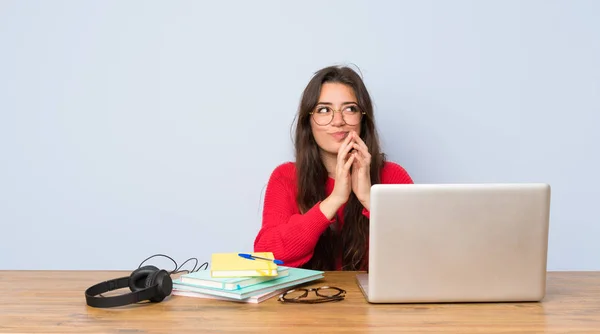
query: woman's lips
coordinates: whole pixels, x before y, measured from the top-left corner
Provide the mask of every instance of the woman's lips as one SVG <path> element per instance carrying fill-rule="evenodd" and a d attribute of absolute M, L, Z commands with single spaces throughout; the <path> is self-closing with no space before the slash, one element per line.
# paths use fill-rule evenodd
<path fill-rule="evenodd" d="M 337 140 L 341 140 L 345 139 L 348 134 L 348 132 L 338 132 L 330 134 Z"/>

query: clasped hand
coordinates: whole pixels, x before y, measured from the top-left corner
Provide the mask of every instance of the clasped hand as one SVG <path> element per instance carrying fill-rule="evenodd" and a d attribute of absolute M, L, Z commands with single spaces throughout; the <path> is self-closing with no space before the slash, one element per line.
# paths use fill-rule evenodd
<path fill-rule="evenodd" d="M 371 156 L 365 143 L 356 132 L 351 131 L 344 140 L 338 151 L 336 168 L 335 183 L 333 192 L 344 204 L 348 199 L 352 191 L 364 207 L 368 210 L 370 209 L 370 191 L 371 185 L 370 172 Z"/>

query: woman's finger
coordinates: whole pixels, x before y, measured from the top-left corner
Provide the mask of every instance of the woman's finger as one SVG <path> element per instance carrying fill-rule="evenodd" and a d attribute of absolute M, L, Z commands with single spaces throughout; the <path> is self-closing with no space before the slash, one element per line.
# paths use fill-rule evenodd
<path fill-rule="evenodd" d="M 358 159 L 359 161 L 360 159 L 363 164 L 369 164 L 371 156 L 366 149 L 362 147 L 356 143 L 353 143 L 353 146 L 359 154 Z"/>
<path fill-rule="evenodd" d="M 355 142 L 359 144 L 365 151 L 368 151 L 368 147 L 367 146 L 359 135 L 355 132 L 354 138 Z"/>
<path fill-rule="evenodd" d="M 352 153 L 355 157 L 354 165 L 356 165 L 358 167 L 362 167 L 363 163 L 361 160 L 361 153 L 359 151 L 355 151 Z"/>
<path fill-rule="evenodd" d="M 368 153 L 368 147 L 363 143 L 365 142 L 359 142 L 356 140 L 360 140 L 361 139 L 357 136 L 355 136 L 355 140 L 356 139 L 352 144 L 354 145 L 352 146 L 356 148 L 356 149 L 366 153 Z"/>
<path fill-rule="evenodd" d="M 356 155 L 352 153 L 344 165 L 344 171 L 349 171 L 352 164 L 355 159 Z"/>
<path fill-rule="evenodd" d="M 352 143 L 351 145 L 352 139 L 350 133 L 343 142 L 338 151 L 338 157 L 337 155 L 338 160 L 338 164 L 345 161 L 347 153 L 353 148 Z"/>
<path fill-rule="evenodd" d="M 370 159 L 371 157 L 367 146 L 364 142 L 356 133 L 354 136 L 354 140 L 357 145 L 361 148 L 361 151 L 363 151 L 364 157 Z"/>
<path fill-rule="evenodd" d="M 349 157 L 349 152 L 353 149 L 353 145 L 351 143 L 347 143 L 349 144 L 345 147 L 344 148 L 341 153 L 338 153 L 338 165 L 341 161 L 342 165 Z"/>

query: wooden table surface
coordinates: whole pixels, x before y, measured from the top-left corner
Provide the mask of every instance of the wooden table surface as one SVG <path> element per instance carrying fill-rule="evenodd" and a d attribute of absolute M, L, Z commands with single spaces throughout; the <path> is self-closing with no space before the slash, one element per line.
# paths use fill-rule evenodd
<path fill-rule="evenodd" d="M 258 304 L 250 304 L 176 296 L 170 296 L 161 303 L 141 304 L 111 309 L 88 308 L 83 294 L 86 288 L 100 281 L 128 275 L 126 272 L 84 271 L 0 271 L 0 332 L 21 333 L 199 333 L 222 332 L 373 332 L 395 333 L 399 332 L 518 333 L 600 333 L 600 272 L 552 272 L 548 273 L 547 297 L 539 303 L 413 304 L 370 304 L 366 302 L 355 281 L 356 272 L 326 272 L 324 279 L 310 283 L 309 286 L 332 285 L 347 289 L 347 298 L 341 302 L 317 304 L 281 304 L 275 297 Z M 119 293 L 129 292 L 123 288 Z"/>

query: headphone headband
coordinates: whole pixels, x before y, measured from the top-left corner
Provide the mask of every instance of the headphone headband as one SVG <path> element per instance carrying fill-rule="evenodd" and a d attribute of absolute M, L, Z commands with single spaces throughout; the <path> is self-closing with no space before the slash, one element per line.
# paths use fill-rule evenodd
<path fill-rule="evenodd" d="M 129 278 L 128 276 L 101 282 L 89 288 L 85 291 L 86 302 L 90 306 L 100 308 L 105 308 L 121 306 L 136 303 L 140 301 L 147 300 L 158 293 L 158 283 L 150 287 L 131 293 L 108 297 L 94 297 L 100 294 L 114 290 L 129 287 Z"/>

